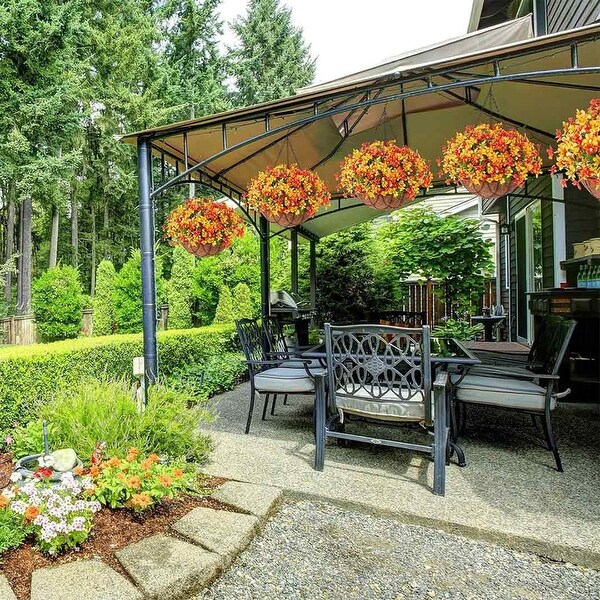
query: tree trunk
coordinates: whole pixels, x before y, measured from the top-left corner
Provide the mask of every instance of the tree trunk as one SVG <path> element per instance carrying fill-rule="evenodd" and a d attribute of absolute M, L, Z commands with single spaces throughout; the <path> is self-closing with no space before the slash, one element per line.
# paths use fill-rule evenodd
<path fill-rule="evenodd" d="M 19 288 L 20 296 L 17 306 L 17 314 L 22 315 L 30 314 L 31 310 L 31 294 L 32 272 L 31 266 L 32 254 L 32 200 L 31 196 L 27 196 L 23 201 L 21 215 L 21 233 L 20 238 L 21 254 L 19 262 Z"/>
<path fill-rule="evenodd" d="M 14 240 L 15 218 L 15 205 L 12 190 L 9 193 L 6 237 L 6 249 L 5 260 L 9 262 L 14 252 Z M 6 274 L 4 293 L 7 306 L 10 306 L 12 299 L 12 272 L 8 271 Z"/>
<path fill-rule="evenodd" d="M 58 244 L 59 222 L 59 213 L 58 208 L 55 204 L 52 208 L 52 217 L 51 234 L 50 243 L 49 264 L 49 268 L 56 267 L 57 262 Z"/>
<path fill-rule="evenodd" d="M 91 222 L 92 226 L 91 237 L 91 262 L 90 295 L 93 297 L 95 294 L 96 272 L 96 211 L 94 203 L 92 201 L 91 210 Z"/>
<path fill-rule="evenodd" d="M 79 265 L 79 242 L 78 219 L 78 207 L 76 195 L 75 186 L 73 186 L 71 192 L 71 237 L 72 259 L 72 264 L 76 269 Z"/>

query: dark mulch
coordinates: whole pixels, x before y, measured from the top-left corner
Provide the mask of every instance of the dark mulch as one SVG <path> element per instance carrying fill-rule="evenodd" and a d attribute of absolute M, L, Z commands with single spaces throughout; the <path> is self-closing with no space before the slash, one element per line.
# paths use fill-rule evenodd
<path fill-rule="evenodd" d="M 207 507 L 215 509 L 232 511 L 230 507 L 222 504 L 207 495 L 198 497 L 192 496 L 183 496 L 172 500 L 168 500 L 141 515 L 136 515 L 131 511 L 122 509 L 114 510 L 103 508 L 96 516 L 92 533 L 78 551 L 70 551 L 55 558 L 51 558 L 41 553 L 30 542 L 1 556 L 0 571 L 5 575 L 19 600 L 29 600 L 30 596 L 31 576 L 33 571 L 45 567 L 54 566 L 82 558 L 100 558 L 117 571 L 127 576 L 114 556 L 115 551 L 142 539 L 168 530 L 169 526 L 196 507 Z M 11 455 L 7 454 L 0 454 L 0 489 L 8 485 L 12 467 Z M 208 490 L 218 487 L 227 480 L 213 477 L 202 480 L 202 486 Z"/>

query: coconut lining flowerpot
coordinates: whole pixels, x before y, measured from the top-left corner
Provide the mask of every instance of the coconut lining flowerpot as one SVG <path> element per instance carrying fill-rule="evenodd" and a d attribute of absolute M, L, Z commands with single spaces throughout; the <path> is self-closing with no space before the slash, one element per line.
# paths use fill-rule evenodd
<path fill-rule="evenodd" d="M 297 226 L 310 218 L 310 216 L 306 210 L 298 214 L 281 212 L 276 215 L 266 210 L 261 210 L 261 214 L 270 222 L 288 228 Z"/>
<path fill-rule="evenodd" d="M 459 182 L 470 192 L 484 199 L 496 199 L 511 193 L 515 191 L 519 186 L 519 184 L 512 181 L 502 183 L 493 181 L 491 182 L 483 182 L 476 184 L 469 181 L 461 181 Z"/>
<path fill-rule="evenodd" d="M 596 198 L 600 200 L 600 179 L 580 179 L 580 181 L 590 194 Z"/>
<path fill-rule="evenodd" d="M 230 246 L 230 242 L 224 241 L 214 245 L 209 243 L 203 244 L 192 245 L 186 242 L 179 242 L 184 249 L 197 257 L 202 258 L 216 255 Z"/>
<path fill-rule="evenodd" d="M 388 195 L 376 195 L 373 199 L 362 194 L 357 194 L 357 196 L 365 205 L 378 210 L 394 210 L 399 208 L 406 202 L 411 199 L 404 194 L 402 194 L 396 197 Z"/>

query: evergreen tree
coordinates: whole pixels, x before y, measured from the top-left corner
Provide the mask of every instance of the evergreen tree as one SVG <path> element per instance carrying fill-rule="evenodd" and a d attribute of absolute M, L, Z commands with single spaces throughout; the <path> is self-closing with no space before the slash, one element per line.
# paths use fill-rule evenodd
<path fill-rule="evenodd" d="M 115 282 L 116 272 L 112 262 L 108 260 L 102 260 L 97 268 L 96 283 L 96 292 L 93 301 L 94 312 L 93 323 L 93 333 L 98 336 L 109 335 L 113 333 L 116 322 L 116 317 L 114 300 L 115 290 Z"/>
<path fill-rule="evenodd" d="M 312 82 L 315 72 L 315 62 L 310 55 L 310 48 L 303 39 L 302 30 L 292 25 L 290 9 L 280 5 L 279 0 L 249 0 L 247 16 L 238 18 L 231 24 L 240 44 L 229 52 L 230 68 L 235 80 L 236 90 L 233 97 L 237 106 L 245 106 L 292 95 L 299 88 Z"/>
<path fill-rule="evenodd" d="M 230 288 L 224 285 L 220 288 L 219 301 L 217 306 L 213 323 L 215 324 L 232 323 L 234 320 L 233 299 Z"/>
<path fill-rule="evenodd" d="M 249 286 L 244 283 L 240 283 L 235 286 L 233 294 L 233 311 L 235 320 L 245 318 L 250 318 L 254 317 L 254 310 Z"/>
<path fill-rule="evenodd" d="M 168 283 L 167 290 L 167 296 L 169 307 L 169 329 L 182 329 L 192 327 L 191 303 L 192 299 L 192 282 L 195 263 L 193 255 L 177 245 L 173 249 L 173 263 L 171 271 L 171 277 Z"/>

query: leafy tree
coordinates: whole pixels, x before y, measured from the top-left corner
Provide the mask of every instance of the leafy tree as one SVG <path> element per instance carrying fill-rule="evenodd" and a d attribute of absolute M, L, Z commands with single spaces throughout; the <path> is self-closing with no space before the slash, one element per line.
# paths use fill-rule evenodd
<path fill-rule="evenodd" d="M 312 82 L 315 72 L 315 63 L 310 54 L 310 49 L 303 39 L 302 30 L 292 25 L 290 9 L 280 5 L 279 0 L 249 0 L 247 15 L 239 18 L 232 23 L 232 28 L 239 41 L 239 45 L 230 51 L 229 60 L 236 87 L 234 98 L 236 105 L 245 106 L 292 95 L 299 88 Z"/>
<path fill-rule="evenodd" d="M 413 273 L 427 279 L 437 279 L 444 282 L 444 299 L 446 303 L 460 311 L 469 310 L 471 301 L 477 297 L 484 289 L 485 279 L 493 268 L 493 259 L 490 251 L 491 243 L 482 238 L 479 231 L 479 222 L 474 219 L 466 219 L 454 216 L 444 217 L 436 214 L 428 207 L 406 210 L 396 213 L 397 220 L 381 227 L 377 232 L 379 244 L 383 255 L 383 262 L 387 262 L 396 272 Z"/>
<path fill-rule="evenodd" d="M 134 250 L 129 258 L 115 277 L 114 284 L 115 293 L 114 298 L 117 327 L 119 333 L 134 333 L 142 330 L 142 294 L 141 271 L 141 254 L 140 250 Z M 161 299 L 164 291 L 164 282 L 161 276 L 162 270 L 161 262 L 158 258 L 155 265 L 156 271 L 156 278 L 157 298 Z"/>
<path fill-rule="evenodd" d="M 225 285 L 220 288 L 219 297 L 219 301 L 217 306 L 213 323 L 217 324 L 220 323 L 230 323 L 234 321 L 233 299 L 230 288 Z"/>
<path fill-rule="evenodd" d="M 38 330 L 43 341 L 52 341 L 77 337 L 82 325 L 82 318 L 81 311 L 83 303 L 83 298 L 78 271 L 70 266 L 58 266 L 48 270 L 34 282 L 32 302 Z"/>
<path fill-rule="evenodd" d="M 244 283 L 240 283 L 235 286 L 233 294 L 233 311 L 235 320 L 245 318 L 251 318 L 255 315 L 249 287 Z"/>
<path fill-rule="evenodd" d="M 173 329 L 182 329 L 192 327 L 192 321 L 191 307 L 192 297 L 192 283 L 195 261 L 193 256 L 181 247 L 175 246 L 173 249 L 173 263 L 171 271 L 171 277 L 167 286 L 167 296 L 169 307 L 169 327 Z"/>
<path fill-rule="evenodd" d="M 113 334 L 116 323 L 116 316 L 114 296 L 115 296 L 115 282 L 116 272 L 112 262 L 108 260 L 102 260 L 97 268 L 95 296 L 93 299 L 94 315 L 93 326 L 93 334 L 99 336 Z"/>

